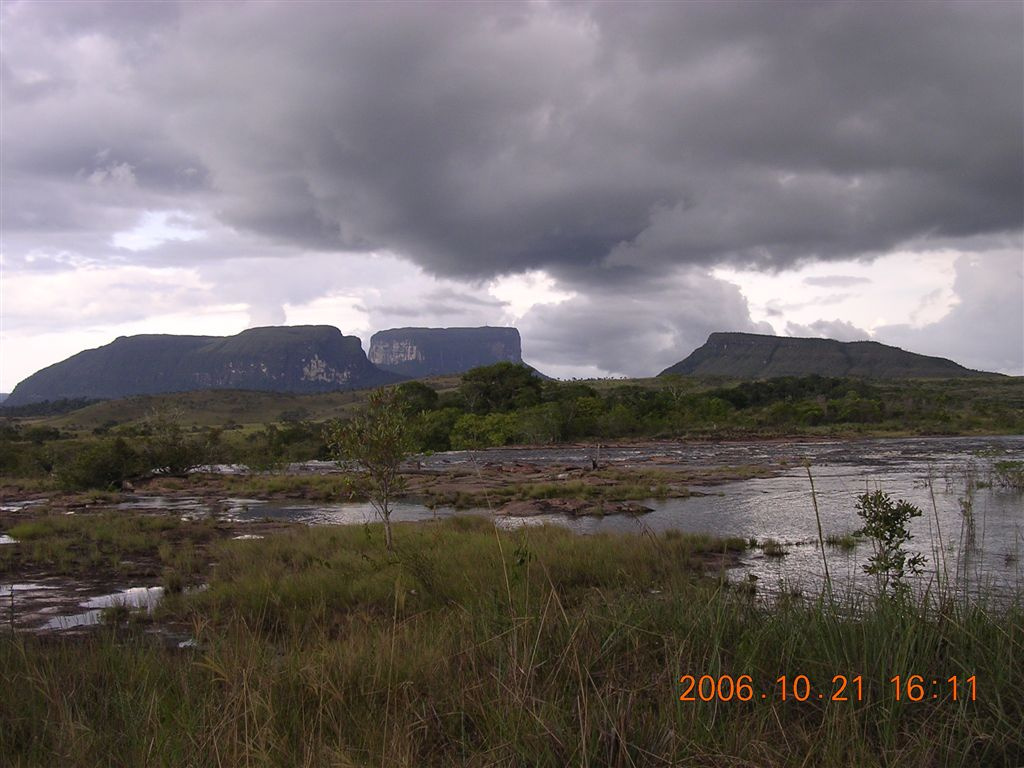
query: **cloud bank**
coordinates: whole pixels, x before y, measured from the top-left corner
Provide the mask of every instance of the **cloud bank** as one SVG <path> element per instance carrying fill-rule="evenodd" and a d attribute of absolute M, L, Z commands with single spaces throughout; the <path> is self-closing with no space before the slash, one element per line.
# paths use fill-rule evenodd
<path fill-rule="evenodd" d="M 317 275 L 306 275 L 310 288 L 259 280 L 257 264 L 300 257 L 331 273 L 358 254 L 391 253 L 433 279 L 461 281 L 470 292 L 501 276 L 541 270 L 575 299 L 539 307 L 526 317 L 534 348 L 568 361 L 569 349 L 592 349 L 607 372 L 648 371 L 682 358 L 705 330 L 755 328 L 738 294 L 706 273 L 721 264 L 776 272 L 819 260 L 870 259 L 910 244 L 969 249 L 983 237 L 1018 237 L 1024 222 L 1024 52 L 1020 3 L 966 2 L 866 5 L 857 2 L 667 3 L 5 3 L 3 7 L 3 246 L 7 273 L 59 272 L 92 264 L 193 269 L 264 319 L 279 319 L 296 296 L 316 302 Z M 617 316 L 624 350 L 611 352 L 594 313 Z M 983 359 L 1024 367 L 1006 342 Z M 982 318 L 961 312 L 949 320 L 976 328 L 1013 317 Z M 1007 268 L 984 255 L 976 268 L 991 278 Z M 963 278 L 962 288 L 997 289 L 995 281 Z M 138 232 L 148 218 L 164 239 Z M 837 275 L 833 288 L 860 290 Z M 379 277 L 384 286 L 397 279 L 395 269 Z M 1024 289 L 1010 280 L 1012 304 Z M 587 336 L 568 345 L 570 328 Z"/>

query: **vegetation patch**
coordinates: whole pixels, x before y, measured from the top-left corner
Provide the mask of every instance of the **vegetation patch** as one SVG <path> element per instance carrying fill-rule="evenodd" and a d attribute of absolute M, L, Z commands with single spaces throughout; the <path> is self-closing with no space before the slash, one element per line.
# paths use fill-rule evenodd
<path fill-rule="evenodd" d="M 8 530 L 9 535 L 18 541 L 19 545 L 0 548 L 0 575 L 43 572 L 49 575 L 79 575 L 120 577 L 159 575 L 164 568 L 176 570 L 184 579 L 200 571 L 201 554 L 216 537 L 226 535 L 214 521 L 187 522 L 168 515 L 142 515 L 132 512 L 105 512 L 42 516 L 14 524 Z"/>
<path fill-rule="evenodd" d="M 394 552 L 384 550 L 382 526 L 297 530 L 260 541 L 220 541 L 209 589 L 165 599 L 156 620 L 188 621 L 195 641 L 183 649 L 154 641 L 135 626 L 105 629 L 72 643 L 18 635 L 0 637 L 2 684 L 19 695 L 0 697 L 0 752 L 12 765 L 85 765 L 108 764 L 181 766 L 374 765 L 407 766 L 564 765 L 857 765 L 861 766 L 1016 765 L 1024 759 L 1019 729 L 1024 709 L 1024 616 L 1020 605 L 949 602 L 941 612 L 913 598 L 866 600 L 835 606 L 797 596 L 762 603 L 752 583 L 736 589 L 713 575 L 745 543 L 682 535 L 578 537 L 553 527 L 504 534 L 483 518 L 454 518 L 433 525 L 394 525 Z M 960 678 L 959 700 L 897 700 L 890 678 L 916 674 L 931 679 Z M 719 681 L 744 677 L 764 697 L 680 701 L 686 676 Z M 807 676 L 813 696 L 780 699 L 779 677 Z M 833 701 L 837 674 L 861 683 L 847 686 L 845 700 Z M 968 676 L 977 682 L 975 698 L 966 693 Z"/>

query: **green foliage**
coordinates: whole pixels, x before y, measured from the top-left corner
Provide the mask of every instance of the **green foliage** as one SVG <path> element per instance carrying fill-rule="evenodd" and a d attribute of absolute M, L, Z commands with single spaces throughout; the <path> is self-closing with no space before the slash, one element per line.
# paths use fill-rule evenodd
<path fill-rule="evenodd" d="M 685 437 L 884 434 L 1018 434 L 1024 431 L 1024 380 L 1012 378 L 872 382 L 817 376 L 795 377 L 731 384 L 668 376 L 654 380 L 577 382 L 543 381 L 524 366 L 505 363 L 469 371 L 456 389 L 454 378 L 431 383 L 408 382 L 397 387 L 412 448 L 423 452 L 524 443 L 552 443 L 641 437 L 672 438 Z M 42 422 L 0 421 L 0 472 L 6 478 L 43 479 L 97 441 L 121 435 L 142 458 L 140 471 L 177 472 L 197 463 L 244 463 L 256 469 L 275 469 L 288 463 L 332 456 L 323 436 L 323 421 L 359 412 L 369 394 L 362 392 L 337 392 L 313 396 L 239 391 L 206 391 L 106 402 Z M 1009 466 L 1004 477 L 994 470 L 992 480 L 1008 488 L 1019 482 Z M 153 423 L 152 412 L 173 411 L 178 424 Z"/>
<path fill-rule="evenodd" d="M 323 425 L 306 421 L 299 421 L 280 424 L 267 424 L 247 436 L 245 448 L 236 456 L 240 461 L 255 470 L 264 471 L 280 469 L 290 462 L 329 458 L 330 452 L 326 443 Z"/>
<path fill-rule="evenodd" d="M 751 600 L 744 590 L 699 575 L 726 556 L 727 543 L 700 536 L 576 536 L 558 527 L 498 533 L 489 519 L 456 518 L 434 524 L 403 526 L 400 551 L 388 558 L 361 528 L 305 528 L 259 541 L 226 541 L 218 546 L 209 589 L 170 597 L 156 613 L 194 632 L 195 646 L 184 650 L 131 626 L 64 641 L 0 632 L 0 681 L 13 695 L 0 696 L 0 762 L 14 766 L 162 765 L 201 768 L 245 766 L 537 766 L 836 766 L 931 768 L 938 766 L 1016 766 L 1024 763 L 1020 732 L 1024 708 L 1024 617 L 1020 604 L 967 606 L 954 602 L 939 615 L 924 602 L 850 601 L 833 613 L 822 600 Z M 750 677 L 754 699 L 680 702 L 681 676 Z M 960 701 L 951 701 L 947 685 L 936 702 L 895 701 L 890 676 L 910 673 L 960 680 Z M 809 701 L 779 700 L 778 676 L 805 675 L 814 689 Z M 839 674 L 849 681 L 842 701 L 830 701 Z M 965 701 L 966 677 L 977 676 L 977 701 Z"/>
<path fill-rule="evenodd" d="M 728 401 L 735 407 L 740 409 L 767 405 L 780 401 L 791 401 L 809 398 L 823 397 L 829 399 L 838 399 L 852 394 L 862 398 L 877 399 L 879 395 L 877 388 L 863 381 L 853 379 L 824 377 L 819 375 L 811 375 L 802 377 L 787 376 L 758 381 L 743 382 L 735 386 L 714 390 L 713 395 Z"/>
<path fill-rule="evenodd" d="M 62 485 L 69 489 L 79 489 L 96 488 L 103 489 L 120 488 L 124 482 L 142 474 L 145 463 L 142 456 L 122 437 L 99 439 L 64 458 L 56 468 L 56 474 Z"/>
<path fill-rule="evenodd" d="M 147 470 L 176 475 L 182 474 L 208 461 L 207 442 L 199 435 L 187 433 L 182 425 L 182 413 L 176 410 L 162 409 L 153 411 L 143 423 L 143 428 L 146 435 L 141 453 Z"/>
<path fill-rule="evenodd" d="M 523 442 L 534 444 L 550 444 L 560 442 L 568 432 L 567 425 L 569 418 L 565 406 L 572 401 L 545 403 L 518 411 L 514 430 Z"/>
<path fill-rule="evenodd" d="M 512 445 L 519 433 L 516 415 L 504 413 L 490 413 L 483 415 L 469 413 L 461 416 L 455 423 L 451 432 L 451 448 L 457 450 L 478 449 L 493 446 Z"/>
<path fill-rule="evenodd" d="M 7 477 L 36 477 L 52 473 L 54 464 L 54 451 L 50 441 L 42 442 L 32 439 L 30 430 L 22 430 L 18 425 L 2 425 L 0 429 L 0 475 Z"/>
<path fill-rule="evenodd" d="M 9 417 L 50 416 L 65 414 L 101 402 L 100 399 L 81 397 L 68 399 L 47 400 L 37 403 L 27 404 L 19 406 L 1 406 L 3 415 Z"/>
<path fill-rule="evenodd" d="M 527 365 L 505 362 L 492 365 L 476 368 L 464 374 L 459 390 L 470 412 L 478 414 L 485 414 L 497 411 L 503 412 L 535 405 L 541 401 L 542 389 L 542 381 Z"/>
<path fill-rule="evenodd" d="M 85 513 L 40 517 L 11 526 L 10 532 L 22 544 L 4 553 L 9 559 L 7 563 L 0 562 L 0 571 L 44 568 L 48 574 L 74 574 L 87 573 L 97 577 L 97 570 L 120 572 L 138 567 L 132 562 L 144 557 L 157 558 L 166 565 L 187 576 L 199 570 L 194 545 L 209 542 L 215 531 L 209 521 L 185 522 L 174 516 L 141 515 L 131 512 L 106 511 L 97 514 Z"/>
<path fill-rule="evenodd" d="M 396 392 L 402 408 L 406 414 L 412 416 L 436 408 L 438 403 L 438 394 L 435 390 L 419 381 L 409 381 L 396 386 Z"/>
<path fill-rule="evenodd" d="M 922 516 L 922 510 L 904 500 L 892 501 L 888 494 L 881 491 L 859 495 L 856 507 L 858 515 L 864 519 L 864 525 L 857 533 L 870 538 L 875 552 L 864 567 L 865 572 L 878 576 L 882 591 L 889 594 L 902 594 L 907 590 L 906 579 L 908 575 L 921 573 L 926 559 L 921 553 L 908 553 L 905 546 L 912 538 L 907 526 L 911 519 Z"/>
<path fill-rule="evenodd" d="M 378 389 L 369 396 L 366 411 L 348 422 L 337 422 L 327 428 L 328 445 L 338 460 L 355 462 L 361 469 L 368 496 L 375 510 L 384 523 L 387 549 L 393 550 L 392 528 L 390 520 L 392 500 L 404 489 L 405 481 L 399 474 L 400 465 L 411 451 L 411 445 L 407 418 L 403 411 L 400 395 L 393 389 Z"/>
<path fill-rule="evenodd" d="M 451 436 L 455 424 L 464 413 L 459 409 L 449 407 L 439 410 L 423 411 L 410 420 L 410 438 L 414 447 L 420 452 L 433 451 L 446 451 L 452 448 Z"/>

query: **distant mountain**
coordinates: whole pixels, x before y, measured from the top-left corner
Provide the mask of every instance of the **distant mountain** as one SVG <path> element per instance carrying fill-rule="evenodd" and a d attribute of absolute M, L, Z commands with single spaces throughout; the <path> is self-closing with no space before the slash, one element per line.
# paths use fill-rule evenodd
<path fill-rule="evenodd" d="M 118 398 L 131 395 L 225 388 L 305 393 L 372 387 L 399 381 L 405 377 L 378 369 L 367 360 L 358 337 L 346 336 L 332 326 L 257 327 L 229 337 L 160 335 L 120 337 L 108 345 L 82 352 L 38 372 L 18 384 L 3 405 L 11 407 L 44 401 L 68 398 Z"/>
<path fill-rule="evenodd" d="M 9 393 L 0 393 L 0 403 L 2 403 L 9 397 Z"/>
<path fill-rule="evenodd" d="M 842 342 L 829 339 L 779 337 L 755 334 L 718 332 L 711 334 L 705 344 L 682 361 L 666 369 L 659 375 L 674 374 L 698 376 L 719 376 L 744 379 L 763 379 L 784 376 L 820 375 L 838 377 L 844 376 L 880 379 L 915 378 L 950 378 L 993 375 L 965 368 L 947 359 L 921 355 L 872 341 Z"/>
<path fill-rule="evenodd" d="M 413 378 L 462 373 L 472 368 L 505 361 L 521 363 L 521 339 L 517 329 L 510 327 L 480 327 L 476 328 L 402 328 L 379 331 L 370 338 L 369 360 L 382 369 Z"/>

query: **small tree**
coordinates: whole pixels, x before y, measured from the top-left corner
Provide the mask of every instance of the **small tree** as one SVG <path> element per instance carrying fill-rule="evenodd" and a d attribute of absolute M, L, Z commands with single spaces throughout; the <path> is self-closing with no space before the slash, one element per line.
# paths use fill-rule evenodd
<path fill-rule="evenodd" d="M 922 510 L 902 499 L 894 503 L 888 495 L 880 490 L 870 494 L 866 493 L 858 497 L 857 513 L 865 522 L 859 533 L 872 539 L 874 552 L 863 570 L 879 577 L 883 592 L 896 594 L 906 590 L 905 577 L 909 574 L 920 574 L 927 559 L 920 553 L 910 553 L 903 547 L 912 537 L 907 527 L 911 519 L 922 515 Z"/>
<path fill-rule="evenodd" d="M 399 473 L 400 465 L 410 452 L 406 417 L 403 411 L 403 402 L 394 389 L 374 391 L 370 394 L 365 412 L 348 422 L 335 422 L 327 428 L 326 439 L 332 453 L 338 461 L 354 461 L 362 470 L 370 502 L 378 516 L 384 523 L 386 546 L 389 552 L 393 550 L 393 539 L 390 519 L 392 499 L 405 488 L 405 482 Z"/>
<path fill-rule="evenodd" d="M 208 453 L 202 437 L 186 433 L 182 425 L 183 413 L 180 409 L 164 408 L 152 410 L 148 413 L 142 424 L 146 436 L 141 449 L 141 457 L 150 472 L 161 472 L 173 475 L 182 475 L 206 462 Z"/>

